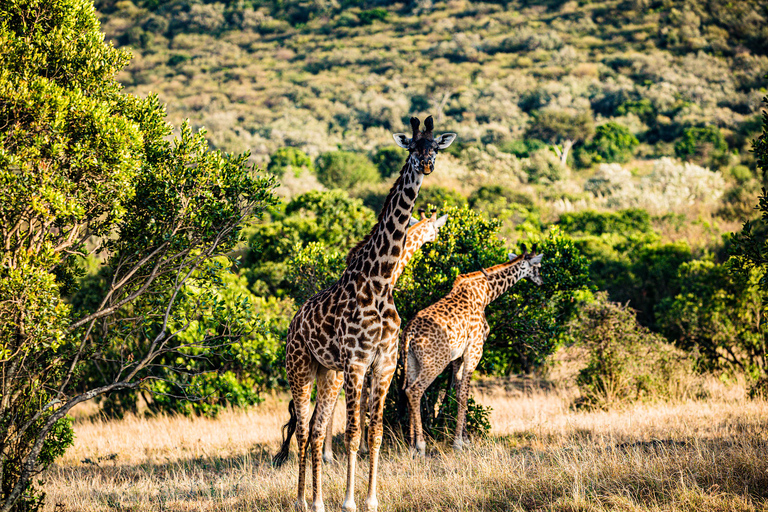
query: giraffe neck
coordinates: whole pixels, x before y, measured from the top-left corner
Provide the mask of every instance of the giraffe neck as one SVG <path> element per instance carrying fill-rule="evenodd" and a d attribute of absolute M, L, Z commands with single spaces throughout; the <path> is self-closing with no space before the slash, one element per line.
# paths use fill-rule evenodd
<path fill-rule="evenodd" d="M 495 300 L 505 292 L 519 280 L 523 277 L 523 270 L 522 259 L 521 257 L 513 261 L 497 265 L 488 270 L 486 279 L 488 287 L 485 306 L 489 304 Z"/>
<path fill-rule="evenodd" d="M 401 174 L 390 193 L 391 197 L 385 204 L 384 209 L 377 224 L 374 228 L 369 239 L 361 251 L 361 258 L 370 262 L 369 276 L 378 276 L 394 284 L 391 280 L 395 270 L 404 252 L 406 244 L 406 235 L 414 205 L 424 176 L 418 171 L 409 158 Z M 363 266 L 368 269 L 368 264 Z"/>
<path fill-rule="evenodd" d="M 427 224 L 417 224 L 407 231 L 406 240 L 403 253 L 394 270 L 392 276 L 392 284 L 394 286 L 412 257 L 424 244 L 429 234 L 429 230 Z"/>

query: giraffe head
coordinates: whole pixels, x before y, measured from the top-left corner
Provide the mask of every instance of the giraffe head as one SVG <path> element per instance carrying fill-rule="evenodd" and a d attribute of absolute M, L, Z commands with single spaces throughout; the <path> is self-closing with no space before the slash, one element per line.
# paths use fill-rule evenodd
<path fill-rule="evenodd" d="M 410 226 L 414 226 L 420 223 L 426 231 L 424 235 L 424 243 L 434 242 L 437 238 L 439 230 L 444 226 L 448 218 L 447 214 L 438 218 L 436 214 L 438 210 L 433 210 L 430 218 L 426 217 L 423 209 L 419 209 L 421 220 L 411 217 Z"/>
<path fill-rule="evenodd" d="M 410 119 L 411 126 L 413 134 L 409 139 L 405 133 L 399 133 L 393 134 L 396 144 L 410 152 L 408 163 L 419 172 L 425 175 L 431 174 L 434 169 L 435 158 L 438 152 L 449 147 L 456 137 L 456 133 L 448 133 L 442 134 L 436 137 L 433 136 L 433 121 L 430 115 L 424 122 L 425 128 L 423 132 L 419 130 L 420 120 L 414 117 Z"/>
<path fill-rule="evenodd" d="M 540 275 L 541 261 L 543 254 L 536 254 L 536 245 L 533 246 L 531 253 L 528 253 L 524 243 L 522 246 L 522 260 L 520 263 L 522 274 L 519 279 L 527 278 L 540 287 L 544 283 Z M 518 257 L 518 256 L 510 252 L 508 256 L 510 261 Z"/>

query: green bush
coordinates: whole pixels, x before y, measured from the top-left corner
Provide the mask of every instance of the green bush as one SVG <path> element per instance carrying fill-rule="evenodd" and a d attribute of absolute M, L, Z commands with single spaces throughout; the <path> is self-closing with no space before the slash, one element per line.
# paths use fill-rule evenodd
<path fill-rule="evenodd" d="M 639 143 L 636 137 L 624 126 L 614 122 L 609 122 L 596 128 L 594 137 L 577 149 L 575 158 L 580 167 L 585 167 L 602 162 L 609 163 L 624 163 L 630 160 L 634 149 Z"/>
<path fill-rule="evenodd" d="M 722 133 L 716 126 L 709 125 L 702 127 L 690 127 L 685 129 L 681 138 L 675 145 L 675 154 L 680 158 L 687 161 L 692 161 L 702 165 L 707 165 L 717 167 L 725 164 L 727 160 L 728 146 Z"/>
<path fill-rule="evenodd" d="M 380 175 L 373 163 L 365 156 L 357 153 L 346 151 L 332 151 L 321 154 L 316 161 L 317 176 L 320 183 L 330 189 L 338 189 L 349 190 L 359 183 L 377 183 L 380 179 Z M 403 163 L 405 160 L 403 155 Z"/>
<path fill-rule="evenodd" d="M 406 154 L 404 150 L 396 146 L 387 146 L 377 150 L 372 157 L 373 164 L 377 167 L 380 174 L 383 178 L 387 178 L 393 175 L 398 174 L 404 165 L 406 160 Z"/>
<path fill-rule="evenodd" d="M 428 186 L 421 189 L 417 198 L 414 209 L 415 212 L 420 208 L 428 209 L 432 208 L 436 208 L 440 210 L 450 207 L 461 207 L 467 205 L 467 199 L 456 190 L 440 186 Z"/>
<path fill-rule="evenodd" d="M 547 145 L 542 141 L 538 139 L 518 139 L 515 140 L 499 144 L 498 147 L 501 151 L 512 154 L 520 158 L 527 158 L 537 151 L 542 149 L 546 149 Z"/>
<path fill-rule="evenodd" d="M 362 200 L 350 198 L 346 192 L 339 190 L 326 191 L 311 191 L 296 197 L 279 209 L 273 210 L 271 222 L 265 222 L 252 227 L 249 238 L 249 250 L 243 259 L 243 273 L 248 276 L 250 284 L 262 293 L 284 297 L 294 286 L 288 275 L 288 261 L 296 255 L 297 247 L 302 248 L 314 242 L 318 243 L 330 250 L 345 251 L 365 236 L 375 222 L 376 216 L 373 211 L 363 205 Z"/>
<path fill-rule="evenodd" d="M 633 311 L 625 305 L 609 301 L 605 292 L 601 292 L 590 302 L 582 303 L 578 309 L 578 315 L 570 324 L 567 338 L 579 349 L 586 352 L 586 366 L 580 370 L 576 380 L 581 395 L 575 402 L 576 407 L 597 408 L 608 408 L 625 403 L 639 400 L 678 399 L 688 398 L 694 390 L 695 374 L 695 361 L 693 357 L 666 342 L 664 338 L 639 325 Z"/>
<path fill-rule="evenodd" d="M 566 169 L 559 159 L 553 152 L 547 148 L 538 150 L 532 154 L 530 158 L 525 161 L 523 168 L 526 173 L 530 183 L 541 184 L 551 184 L 561 180 L 565 177 Z"/>
<path fill-rule="evenodd" d="M 385 9 L 380 7 L 378 7 L 371 9 L 362 11 L 358 13 L 358 17 L 361 25 L 371 25 L 375 21 L 386 21 L 389 16 L 389 12 Z"/>
<path fill-rule="evenodd" d="M 710 369 L 735 369 L 757 378 L 765 374 L 767 368 L 765 340 L 768 332 L 762 321 L 762 309 L 766 297 L 759 285 L 759 276 L 755 270 L 745 275 L 731 273 L 731 264 L 721 264 L 704 260 L 693 260 L 679 266 L 675 278 L 679 291 L 675 295 L 662 299 L 657 308 L 661 332 L 680 347 L 699 352 L 702 365 Z"/>
<path fill-rule="evenodd" d="M 302 171 L 307 170 L 313 173 L 314 169 L 311 159 L 300 149 L 293 147 L 284 147 L 279 149 L 270 156 L 270 161 L 267 170 L 279 177 L 283 177 L 286 171 L 294 173 L 297 177 L 301 175 Z"/>

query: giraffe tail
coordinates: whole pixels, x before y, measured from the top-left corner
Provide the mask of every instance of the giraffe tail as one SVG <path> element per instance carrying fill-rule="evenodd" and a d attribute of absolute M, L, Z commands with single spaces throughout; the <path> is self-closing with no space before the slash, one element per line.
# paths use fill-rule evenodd
<path fill-rule="evenodd" d="M 289 409 L 290 419 L 282 428 L 283 443 L 279 452 L 273 458 L 272 463 L 275 468 L 279 467 L 287 460 L 289 452 L 291 439 L 296 431 L 297 423 L 297 416 L 294 402 L 292 399 L 289 404 Z"/>

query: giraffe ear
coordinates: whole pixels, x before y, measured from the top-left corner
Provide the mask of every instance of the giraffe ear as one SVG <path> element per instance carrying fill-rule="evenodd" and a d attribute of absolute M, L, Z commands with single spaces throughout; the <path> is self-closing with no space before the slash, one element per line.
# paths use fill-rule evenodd
<path fill-rule="evenodd" d="M 508 257 L 510 261 L 515 259 L 518 256 L 514 253 L 510 252 L 509 254 L 508 252 Z"/>
<path fill-rule="evenodd" d="M 532 258 L 531 257 L 530 263 L 534 264 L 538 264 L 540 263 L 543 256 L 543 254 L 537 254 L 537 255 Z"/>
<path fill-rule="evenodd" d="M 438 148 L 441 150 L 448 148 L 455 139 L 456 139 L 457 135 L 456 133 L 444 133 L 437 137 L 436 140 L 438 144 Z"/>
<path fill-rule="evenodd" d="M 394 133 L 393 136 L 396 143 L 400 148 L 408 149 L 411 139 L 407 137 L 407 135 L 403 133 Z"/>
<path fill-rule="evenodd" d="M 448 214 L 442 216 L 435 221 L 435 228 L 439 229 L 444 226 L 447 221 L 448 217 Z"/>
<path fill-rule="evenodd" d="M 418 223 L 420 221 L 412 216 L 409 221 L 409 227 L 414 225 Z"/>

